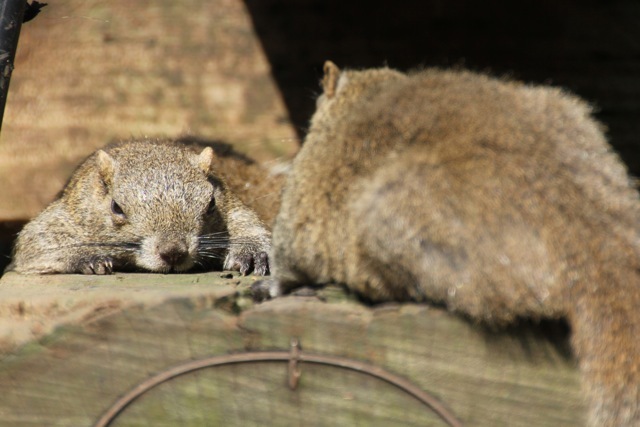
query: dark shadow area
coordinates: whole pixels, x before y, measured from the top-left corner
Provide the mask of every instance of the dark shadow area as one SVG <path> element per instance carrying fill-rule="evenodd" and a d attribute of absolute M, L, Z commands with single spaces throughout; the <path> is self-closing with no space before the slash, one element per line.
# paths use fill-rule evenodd
<path fill-rule="evenodd" d="M 11 251 L 15 237 L 26 223 L 26 221 L 9 221 L 5 222 L 0 222 L 0 277 L 11 260 Z"/>
<path fill-rule="evenodd" d="M 427 2 L 414 0 L 401 3 L 376 0 L 364 3 L 335 0 L 245 0 L 294 125 L 302 138 L 312 111 L 324 60 L 330 59 L 342 67 L 360 68 L 386 65 L 402 70 L 425 66 L 460 66 L 497 75 L 508 75 L 525 81 L 551 84 L 569 89 L 597 105 L 599 118 L 607 125 L 611 142 L 635 175 L 640 175 L 639 143 L 640 119 L 640 3 L 634 0 L 532 1 L 511 2 L 495 0 L 479 2 L 468 0 Z"/>
<path fill-rule="evenodd" d="M 494 347 L 498 351 L 502 351 L 506 348 L 515 348 L 504 344 L 505 340 L 517 341 L 519 345 L 517 348 L 522 350 L 532 361 L 541 358 L 550 359 L 554 353 L 566 361 L 570 361 L 575 357 L 570 344 L 570 327 L 565 320 L 545 319 L 540 320 L 526 319 L 520 319 L 504 328 L 475 325 L 484 336 L 488 344 Z M 539 345 L 544 341 L 548 346 Z"/>

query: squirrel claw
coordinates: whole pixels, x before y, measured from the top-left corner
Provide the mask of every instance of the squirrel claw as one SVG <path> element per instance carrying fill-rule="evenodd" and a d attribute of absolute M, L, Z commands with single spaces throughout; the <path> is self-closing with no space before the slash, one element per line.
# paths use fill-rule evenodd
<path fill-rule="evenodd" d="M 246 254 L 238 257 L 237 264 L 238 264 L 240 273 L 244 276 L 248 275 L 251 270 L 252 270 L 253 264 L 253 256 L 250 254 Z"/>
<path fill-rule="evenodd" d="M 228 255 L 224 265 L 224 270 L 237 270 L 244 276 L 248 275 L 252 270 L 255 275 L 262 276 L 269 275 L 269 265 L 268 254 L 263 251 L 254 254 L 252 253 L 237 255 Z"/>
<path fill-rule="evenodd" d="M 264 251 L 258 253 L 254 258 L 254 274 L 261 276 L 266 276 L 270 274 L 268 254 Z"/>
<path fill-rule="evenodd" d="M 111 257 L 107 256 L 96 255 L 81 259 L 78 263 L 78 269 L 80 273 L 85 274 L 108 275 L 113 273 L 113 261 Z"/>

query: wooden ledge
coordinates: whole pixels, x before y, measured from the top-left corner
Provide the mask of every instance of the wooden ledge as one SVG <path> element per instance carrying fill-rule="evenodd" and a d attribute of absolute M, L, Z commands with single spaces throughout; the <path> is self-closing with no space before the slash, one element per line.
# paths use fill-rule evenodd
<path fill-rule="evenodd" d="M 120 274 L 112 276 L 24 276 L 9 273 L 0 280 L 0 328 L 4 352 L 0 360 L 0 424 L 15 426 L 90 426 L 121 396 L 148 378 L 183 363 L 212 356 L 267 350 L 288 350 L 292 336 L 299 339 L 304 353 L 337 356 L 367 363 L 402 377 L 438 399 L 468 426 L 584 425 L 584 412 L 579 386 L 579 378 L 572 359 L 532 327 L 494 334 L 438 308 L 414 304 L 392 304 L 370 308 L 344 295 L 338 287 L 329 287 L 317 297 L 286 297 L 254 306 L 246 295 L 254 277 L 221 278 L 221 273 L 174 275 Z M 441 420 L 407 393 L 365 373 L 301 363 L 302 378 L 294 391 L 287 387 L 287 363 L 258 362 L 204 369 L 184 375 L 157 386 L 132 403 L 116 419 L 113 425 L 195 426 L 212 425 L 357 425 L 403 426 L 444 425 Z"/>

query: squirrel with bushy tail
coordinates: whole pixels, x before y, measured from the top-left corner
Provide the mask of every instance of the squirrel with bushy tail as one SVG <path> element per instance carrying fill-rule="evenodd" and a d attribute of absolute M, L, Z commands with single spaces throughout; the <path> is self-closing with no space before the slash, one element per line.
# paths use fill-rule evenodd
<path fill-rule="evenodd" d="M 497 79 L 471 72 L 429 69 L 406 74 L 386 68 L 344 72 L 330 62 L 326 63 L 323 90 L 307 136 L 288 177 L 273 232 L 272 266 L 274 277 L 267 290 L 273 297 L 305 284 L 342 283 L 372 302 L 393 301 L 435 302 L 476 321 L 500 327 L 521 318 L 564 318 L 570 323 L 572 347 L 579 363 L 590 426 L 640 426 L 640 203 L 638 193 L 623 164 L 612 151 L 586 103 L 562 90 Z"/>

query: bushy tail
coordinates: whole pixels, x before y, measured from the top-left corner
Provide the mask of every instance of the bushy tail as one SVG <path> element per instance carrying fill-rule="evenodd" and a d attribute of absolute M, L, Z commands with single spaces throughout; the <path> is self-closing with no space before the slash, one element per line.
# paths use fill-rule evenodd
<path fill-rule="evenodd" d="M 607 272 L 598 272 L 594 282 L 577 285 L 569 299 L 573 302 L 569 316 L 572 329 L 572 341 L 583 377 L 583 386 L 589 410 L 589 427 L 603 427 L 640 426 L 640 323 L 640 274 L 634 269 L 616 267 Z"/>

